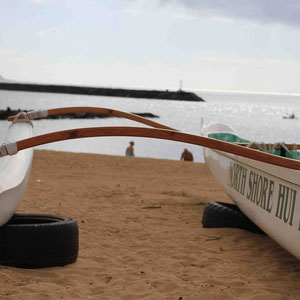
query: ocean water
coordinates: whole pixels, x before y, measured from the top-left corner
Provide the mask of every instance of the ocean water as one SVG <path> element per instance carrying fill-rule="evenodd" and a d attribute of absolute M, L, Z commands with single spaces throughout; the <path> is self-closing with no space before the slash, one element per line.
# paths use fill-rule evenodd
<path fill-rule="evenodd" d="M 167 100 L 123 98 L 113 97 L 58 94 L 11 91 L 0 91 L 0 109 L 6 109 L 9 105 L 10 109 L 47 109 L 71 106 L 96 106 L 137 113 L 148 112 L 159 116 L 155 121 L 188 133 L 201 134 L 201 117 L 205 123 L 216 122 L 223 122 L 233 127 L 240 137 L 259 142 L 275 142 L 300 143 L 300 119 L 282 119 L 284 114 L 293 112 L 296 116 L 300 118 L 300 95 L 264 94 L 200 91 L 196 93 L 207 102 L 171 101 Z M 58 142 L 35 147 L 39 149 L 46 149 L 58 151 L 63 151 L 117 155 L 123 156 L 130 140 L 134 140 L 136 156 L 141 157 L 178 160 L 185 147 L 193 153 L 196 162 L 203 162 L 203 154 L 202 147 L 178 142 L 144 138 L 118 137 L 96 137 Z M 89 119 L 75 120 L 71 119 L 57 120 L 44 120 L 34 121 L 34 134 L 38 135 L 63 130 L 76 128 L 102 126 L 147 126 L 129 120 L 118 118 L 107 118 L 105 119 Z M 5 134 L 10 122 L 0 120 L 0 139 L 4 140 Z"/>

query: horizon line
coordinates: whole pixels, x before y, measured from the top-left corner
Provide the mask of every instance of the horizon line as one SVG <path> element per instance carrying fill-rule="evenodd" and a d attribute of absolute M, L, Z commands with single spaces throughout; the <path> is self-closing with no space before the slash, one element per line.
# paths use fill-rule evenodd
<path fill-rule="evenodd" d="M 129 87 L 118 86 L 106 85 L 108 86 L 100 85 L 89 85 L 85 84 L 79 85 L 80 84 L 62 83 L 55 83 L 29 82 L 24 82 L 8 79 L 4 78 L 0 82 L 7 83 L 24 84 L 51 85 L 55 85 L 76 86 L 101 88 L 120 89 L 137 89 L 141 90 L 143 89 L 150 90 L 179 91 L 181 90 L 187 92 L 194 92 L 201 93 L 199 92 L 220 93 L 243 94 L 263 95 L 286 96 L 293 96 L 298 97 L 300 96 L 300 92 L 280 92 L 260 91 L 238 90 L 213 89 L 188 88 L 183 88 L 179 89 L 178 87 L 160 88 L 152 88 L 137 86 L 127 86 Z"/>

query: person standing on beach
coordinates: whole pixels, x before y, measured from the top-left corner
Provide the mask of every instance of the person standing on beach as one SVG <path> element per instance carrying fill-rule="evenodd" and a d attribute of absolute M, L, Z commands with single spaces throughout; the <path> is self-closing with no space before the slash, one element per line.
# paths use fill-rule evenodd
<path fill-rule="evenodd" d="M 131 141 L 129 146 L 127 147 L 126 152 L 126 156 L 133 157 L 135 156 L 134 151 L 134 146 L 133 148 L 134 144 L 134 143 L 135 142 Z"/>
<path fill-rule="evenodd" d="M 193 161 L 193 156 L 191 152 L 186 149 L 185 148 L 181 156 L 181 160 L 188 161 Z"/>

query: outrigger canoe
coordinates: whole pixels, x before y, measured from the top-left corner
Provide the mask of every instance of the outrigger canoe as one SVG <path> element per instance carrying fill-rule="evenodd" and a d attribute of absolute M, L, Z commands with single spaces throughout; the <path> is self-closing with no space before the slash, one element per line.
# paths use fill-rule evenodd
<path fill-rule="evenodd" d="M 46 111 L 31 112 L 21 115 L 18 119 L 27 118 L 31 119 L 44 117 L 48 114 L 85 111 L 103 113 L 131 119 L 156 128 L 134 127 L 102 127 L 80 128 L 60 131 L 32 137 L 32 129 L 28 123 L 16 123 L 8 130 L 13 132 L 13 139 L 18 141 L 3 144 L 0 151 L 1 173 L 1 186 L 0 201 L 7 197 L 7 200 L 13 199 L 11 203 L 6 203 L 0 206 L 1 215 L 0 226 L 13 214 L 20 200 L 20 196 L 24 191 L 32 158 L 32 147 L 63 140 L 92 137 L 125 136 L 163 139 L 192 144 L 205 147 L 204 151 L 205 161 L 214 177 L 218 180 L 231 199 L 236 203 L 243 213 L 272 238 L 287 250 L 300 259 L 300 241 L 299 237 L 300 209 L 299 197 L 300 189 L 300 164 L 298 151 L 299 145 L 274 144 L 266 145 L 254 144 L 239 138 L 231 127 L 223 124 L 216 123 L 204 126 L 203 131 L 206 136 L 195 135 L 181 132 L 166 126 L 126 113 L 109 109 L 95 108 L 63 108 Z M 18 155 L 14 157 L 5 158 L 6 155 Z M 6 178 L 11 178 L 12 183 Z M 16 199 L 12 198 L 17 194 Z"/>
<path fill-rule="evenodd" d="M 294 113 L 289 113 L 291 114 L 287 114 L 283 115 L 283 119 L 299 119 L 297 118 L 296 117 Z"/>
<path fill-rule="evenodd" d="M 204 148 L 204 155 L 205 161 L 211 173 L 221 185 L 233 202 L 239 207 L 241 211 L 275 241 L 299 259 L 300 257 L 300 171 L 282 167 L 248 158 L 212 149 Z M 218 140 L 250 146 L 255 144 L 238 137 L 233 129 L 228 125 L 217 123 L 213 123 L 203 127 L 203 133 L 208 137 Z M 271 152 L 272 156 L 277 155 L 279 157 L 284 156 L 296 162 L 300 156 L 297 147 L 288 147 L 284 144 L 262 145 L 257 143 L 257 147 L 261 148 L 259 152 L 264 151 Z"/>

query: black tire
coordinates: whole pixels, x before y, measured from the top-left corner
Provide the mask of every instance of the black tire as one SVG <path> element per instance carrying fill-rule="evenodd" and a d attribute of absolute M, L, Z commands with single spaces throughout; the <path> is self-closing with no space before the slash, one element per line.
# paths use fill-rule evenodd
<path fill-rule="evenodd" d="M 0 228 L 0 264 L 22 268 L 35 268 L 61 266 L 75 262 L 78 256 L 79 244 L 78 225 L 76 220 L 71 218 L 55 215 L 27 214 L 15 214 L 5 225 Z"/>
<path fill-rule="evenodd" d="M 249 231 L 253 233 L 257 233 L 264 234 L 264 232 L 245 215 L 240 210 L 237 205 L 228 203 L 211 201 L 206 204 L 204 210 L 202 221 L 203 227 L 208 228 L 236 228 L 243 229 Z"/>

